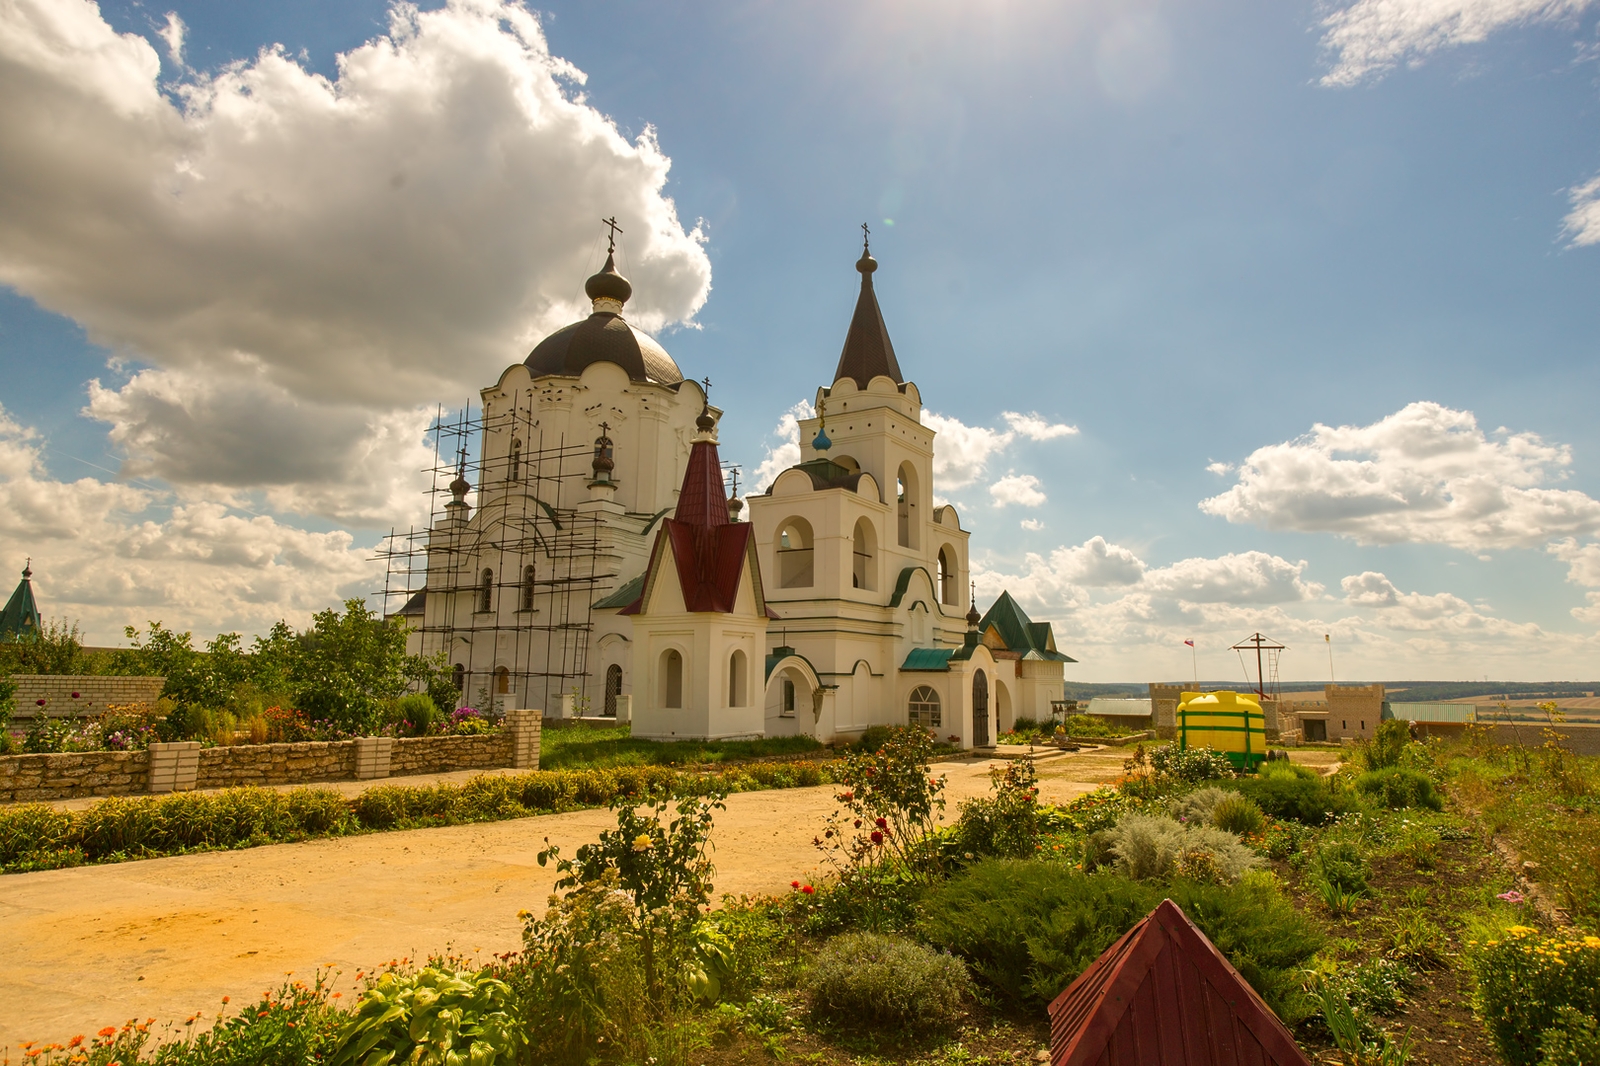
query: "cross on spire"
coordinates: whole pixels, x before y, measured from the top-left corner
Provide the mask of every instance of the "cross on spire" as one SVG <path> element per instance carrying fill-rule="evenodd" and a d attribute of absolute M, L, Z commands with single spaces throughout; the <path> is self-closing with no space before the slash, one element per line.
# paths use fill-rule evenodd
<path fill-rule="evenodd" d="M 711 379 L 707 376 L 700 382 L 703 384 L 706 396 L 707 404 L 709 401 L 709 393 L 712 386 Z"/>
<path fill-rule="evenodd" d="M 860 224 L 863 231 L 863 241 L 864 253 L 870 252 L 869 244 L 870 230 L 867 223 Z"/>
<path fill-rule="evenodd" d="M 610 428 L 608 422 L 603 421 L 599 427 L 602 432 L 602 436 L 607 435 Z"/>
<path fill-rule="evenodd" d="M 602 223 L 609 228 L 608 249 L 608 254 L 613 254 L 615 251 L 615 238 L 618 233 L 624 232 L 618 224 L 614 215 L 608 219 L 602 219 Z"/>

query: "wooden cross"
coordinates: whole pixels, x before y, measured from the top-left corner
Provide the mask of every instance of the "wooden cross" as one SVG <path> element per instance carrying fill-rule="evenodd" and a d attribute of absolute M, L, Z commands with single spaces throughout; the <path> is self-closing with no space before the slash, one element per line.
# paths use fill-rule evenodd
<path fill-rule="evenodd" d="M 602 223 L 608 227 L 610 231 L 608 249 L 608 254 L 615 253 L 615 236 L 619 233 L 624 232 L 618 224 L 614 215 L 609 219 L 602 219 Z"/>

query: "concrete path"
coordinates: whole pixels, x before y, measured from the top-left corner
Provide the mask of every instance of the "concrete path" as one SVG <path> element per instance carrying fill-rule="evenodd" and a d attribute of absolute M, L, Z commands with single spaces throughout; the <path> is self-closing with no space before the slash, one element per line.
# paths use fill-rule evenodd
<path fill-rule="evenodd" d="M 487 824 L 399 832 L 0 877 L 0 989 L 0 1049 L 30 1039 L 61 1040 L 136 1017 L 180 1021 L 199 1009 L 212 1017 L 226 994 L 238 1005 L 277 985 L 289 971 L 301 979 L 325 963 L 343 970 L 340 987 L 349 995 L 356 971 L 395 959 L 444 951 L 495 953 L 520 949 L 519 909 L 542 911 L 552 890 L 554 871 L 538 867 L 535 856 L 547 836 L 569 854 L 615 822 L 608 810 L 592 810 Z M 813 876 L 819 861 L 811 840 L 835 804 L 832 786 L 740 794 L 730 797 L 714 831 L 717 893 L 786 893 L 791 880 Z M 1043 758 L 1039 765 L 1044 800 L 1066 801 L 1120 772 L 1124 752 Z M 987 760 L 938 763 L 934 771 L 946 777 L 950 816 L 961 799 L 988 791 Z"/>

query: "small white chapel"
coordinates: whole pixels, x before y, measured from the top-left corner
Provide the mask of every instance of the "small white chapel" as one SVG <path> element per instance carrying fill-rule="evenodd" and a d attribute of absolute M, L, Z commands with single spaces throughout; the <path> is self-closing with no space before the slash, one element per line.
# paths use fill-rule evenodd
<path fill-rule="evenodd" d="M 917 724 L 963 747 L 987 747 L 1019 717 L 1045 718 L 1063 696 L 1064 664 L 1075 661 L 1057 649 L 1050 623 L 1032 621 L 1006 592 L 981 615 L 969 597 L 969 533 L 952 505 L 934 506 L 933 431 L 921 423 L 921 392 L 901 371 L 872 285 L 877 263 L 864 241 L 857 303 L 831 383 L 816 390 L 816 417 L 801 422 L 802 460 L 746 501 L 729 492 L 718 453 L 718 411 L 658 343 L 622 317 L 633 286 L 617 272 L 613 254 L 585 286 L 594 313 L 550 335 L 482 392 L 483 416 L 473 485 L 465 459 L 428 534 L 426 583 L 399 612 L 413 625 L 412 651 L 447 654 L 464 705 L 538 708 L 546 715 L 631 718 L 633 735 L 658 739 L 723 739 L 805 734 L 826 742 L 853 738 L 872 725 Z M 571 442 L 585 442 L 581 465 L 534 458 L 571 454 Z"/>

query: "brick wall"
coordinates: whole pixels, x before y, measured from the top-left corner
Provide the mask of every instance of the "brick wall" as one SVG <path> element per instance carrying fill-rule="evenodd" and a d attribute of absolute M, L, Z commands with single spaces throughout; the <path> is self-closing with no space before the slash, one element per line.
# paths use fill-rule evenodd
<path fill-rule="evenodd" d="M 18 687 L 15 696 L 15 719 L 31 719 L 43 713 L 52 718 L 97 716 L 104 713 L 110 704 L 154 704 L 164 688 L 165 678 L 144 676 L 17 675 L 11 677 Z M 40 699 L 47 701 L 42 709 L 37 703 Z"/>
<path fill-rule="evenodd" d="M 1328 740 L 1369 740 L 1375 735 L 1381 720 L 1382 706 L 1385 696 L 1385 687 L 1380 684 L 1362 686 L 1328 684 L 1324 689 L 1328 712 Z"/>

